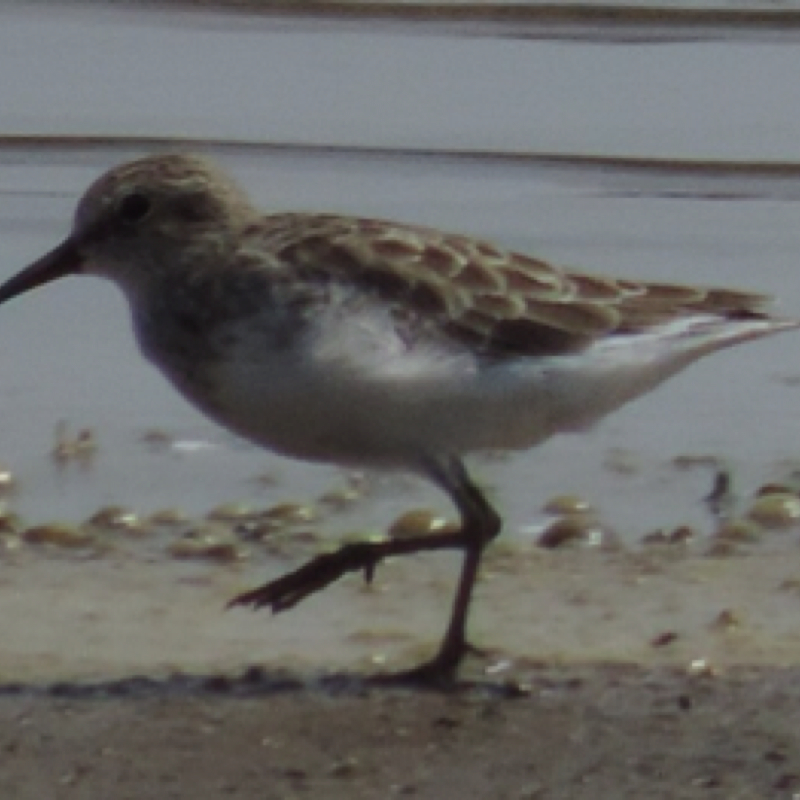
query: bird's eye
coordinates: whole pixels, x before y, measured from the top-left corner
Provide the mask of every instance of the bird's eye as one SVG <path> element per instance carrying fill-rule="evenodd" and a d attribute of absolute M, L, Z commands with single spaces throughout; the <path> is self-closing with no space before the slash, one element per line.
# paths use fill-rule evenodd
<path fill-rule="evenodd" d="M 118 208 L 119 217 L 124 221 L 133 223 L 141 221 L 149 213 L 151 206 L 151 202 L 145 195 L 138 193 L 132 193 L 122 198 L 120 202 Z"/>

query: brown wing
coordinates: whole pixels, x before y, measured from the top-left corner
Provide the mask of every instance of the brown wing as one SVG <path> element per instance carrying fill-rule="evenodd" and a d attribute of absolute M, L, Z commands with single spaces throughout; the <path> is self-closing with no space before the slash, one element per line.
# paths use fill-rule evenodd
<path fill-rule="evenodd" d="M 387 301 L 401 303 L 436 319 L 450 334 L 498 355 L 559 353 L 580 350 L 600 336 L 644 330 L 677 317 L 702 313 L 734 318 L 761 316 L 757 308 L 769 298 L 760 295 L 726 290 L 612 279 L 565 270 L 528 256 L 512 253 L 472 238 L 388 222 L 327 215 L 283 214 L 264 218 L 257 230 L 280 260 L 305 278 L 348 283 L 372 291 Z"/>

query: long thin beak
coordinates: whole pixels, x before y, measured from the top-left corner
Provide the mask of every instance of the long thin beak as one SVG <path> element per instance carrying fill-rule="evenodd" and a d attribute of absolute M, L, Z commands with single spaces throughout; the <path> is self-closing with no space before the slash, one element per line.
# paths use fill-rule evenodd
<path fill-rule="evenodd" d="M 0 287 L 0 304 L 37 287 L 70 274 L 80 272 L 82 259 L 77 246 L 73 238 L 69 237 L 57 247 L 4 283 Z"/>

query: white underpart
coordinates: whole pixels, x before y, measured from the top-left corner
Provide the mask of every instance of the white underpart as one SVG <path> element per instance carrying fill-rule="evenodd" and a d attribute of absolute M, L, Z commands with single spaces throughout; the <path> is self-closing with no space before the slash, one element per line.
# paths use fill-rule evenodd
<path fill-rule="evenodd" d="M 525 449 L 558 432 L 585 428 L 619 406 L 649 390 L 702 355 L 740 341 L 765 335 L 794 323 L 757 320 L 729 321 L 707 315 L 681 319 L 644 333 L 608 337 L 575 354 L 540 357 L 516 357 L 492 363 L 482 361 L 466 347 L 426 338 L 411 347 L 402 339 L 386 311 L 373 306 L 359 311 L 335 307 L 317 318 L 313 335 L 299 340 L 287 350 L 271 352 L 244 336 L 226 360 L 214 366 L 214 382 L 218 388 L 211 413 L 227 426 L 258 443 L 294 457 L 359 464 L 415 465 L 425 455 L 498 448 Z"/>

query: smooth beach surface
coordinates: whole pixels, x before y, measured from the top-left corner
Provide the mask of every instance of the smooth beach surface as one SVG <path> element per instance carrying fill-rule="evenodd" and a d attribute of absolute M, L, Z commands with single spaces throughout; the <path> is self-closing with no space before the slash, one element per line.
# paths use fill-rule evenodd
<path fill-rule="evenodd" d="M 0 797 L 509 797 L 796 797 L 800 789 L 798 665 L 800 661 L 800 532 L 790 504 L 770 527 L 745 518 L 765 483 L 797 490 L 800 365 L 796 335 L 789 333 L 712 356 L 584 434 L 557 438 L 527 454 L 482 454 L 471 465 L 504 515 L 507 530 L 487 559 L 472 618 L 473 639 L 487 651 L 464 669 L 485 688 L 446 696 L 366 689 L 356 676 L 414 663 L 434 647 L 447 616 L 457 569 L 456 556 L 440 555 L 382 565 L 371 587 L 354 575 L 283 615 L 223 609 L 228 599 L 344 539 L 385 535 L 391 523 L 413 508 L 453 519 L 444 497 L 404 475 L 371 476 L 286 461 L 236 440 L 186 406 L 135 350 L 125 305 L 112 286 L 75 277 L 15 301 L 0 313 L 0 487 L 3 515 L 0 563 Z M 166 9 L 142 11 L 15 4 L 0 12 L 0 74 L 15 76 L 3 87 L 0 145 L 0 237 L 4 278 L 60 242 L 84 187 L 111 164 L 159 149 L 194 148 L 217 158 L 266 210 L 328 210 L 401 220 L 470 233 L 589 272 L 750 289 L 776 295 L 781 314 L 800 315 L 798 200 L 800 196 L 800 52 L 790 34 L 728 27 L 648 38 L 603 28 L 603 34 L 521 37 L 480 24 L 470 33 L 425 26 Z M 581 544 L 548 550 L 536 544 L 556 516 L 544 506 L 563 494 L 585 500 L 594 515 Z M 129 510 L 128 523 L 81 525 L 109 505 Z M 254 517 L 269 512 L 283 520 L 269 536 L 256 535 Z M 720 509 L 705 501 L 722 473 L 731 479 Z M 497 687 L 517 687 L 522 698 L 500 698 Z"/>

